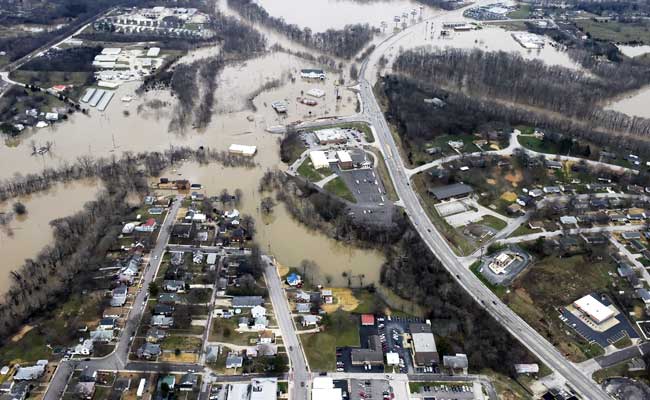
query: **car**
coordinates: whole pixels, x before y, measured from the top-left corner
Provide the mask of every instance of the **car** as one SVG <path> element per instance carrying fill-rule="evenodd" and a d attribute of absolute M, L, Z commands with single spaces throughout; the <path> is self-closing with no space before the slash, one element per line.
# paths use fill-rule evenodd
<path fill-rule="evenodd" d="M 300 384 L 300 386 L 304 388 L 305 387 L 305 383 L 303 380 Z"/>

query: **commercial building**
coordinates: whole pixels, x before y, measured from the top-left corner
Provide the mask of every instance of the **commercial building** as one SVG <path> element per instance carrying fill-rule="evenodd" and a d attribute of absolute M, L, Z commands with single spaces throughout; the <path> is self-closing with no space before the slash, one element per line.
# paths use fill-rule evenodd
<path fill-rule="evenodd" d="M 437 364 L 439 361 L 435 340 L 429 324 L 423 323 L 414 323 L 409 325 L 409 330 L 411 334 L 411 350 L 415 366 L 429 366 L 433 364 Z"/>
<path fill-rule="evenodd" d="M 246 156 L 252 156 L 256 154 L 256 146 L 251 146 L 235 144 L 231 144 L 229 148 L 229 153 L 234 154 L 236 154 Z"/>
<path fill-rule="evenodd" d="M 436 187 L 428 189 L 429 194 L 433 195 L 436 199 L 441 201 L 453 198 L 460 198 L 465 197 L 472 193 L 473 193 L 474 189 L 470 186 L 465 184 L 459 183 L 444 186 Z"/>
<path fill-rule="evenodd" d="M 311 151 L 309 155 L 310 161 L 311 159 L 312 164 L 315 169 L 329 168 L 329 161 L 325 152 L 321 151 Z"/>
<path fill-rule="evenodd" d="M 301 72 L 301 77 L 307 79 L 314 79 L 325 80 L 326 76 L 324 70 L 320 69 L 302 69 Z"/>
<path fill-rule="evenodd" d="M 363 365 L 383 365 L 384 360 L 381 342 L 379 336 L 375 335 L 368 336 L 368 348 L 351 348 L 351 359 L 352 365 L 358 366 Z"/>
<path fill-rule="evenodd" d="M 311 396 L 312 400 L 342 400 L 342 389 L 334 387 L 333 379 L 326 377 L 320 377 L 320 376 L 313 379 Z"/>
<path fill-rule="evenodd" d="M 341 129 L 335 128 L 329 128 L 316 131 L 314 133 L 317 139 L 318 143 L 323 145 L 332 144 L 343 144 L 347 143 L 347 137 Z"/>
<path fill-rule="evenodd" d="M 505 273 L 510 265 L 515 261 L 515 257 L 508 253 L 502 252 L 492 260 L 488 266 L 493 273 L 500 275 Z"/>
<path fill-rule="evenodd" d="M 277 395 L 277 378 L 255 378 L 251 380 L 251 385 L 250 400 L 269 400 L 276 399 Z"/>
<path fill-rule="evenodd" d="M 339 167 L 342 169 L 349 169 L 353 168 L 353 162 L 351 157 L 348 151 L 341 150 L 336 152 L 336 154 L 338 161 Z"/>
<path fill-rule="evenodd" d="M 574 307 L 586 315 L 593 321 L 597 324 L 601 324 L 609 319 L 614 316 L 614 312 L 608 307 L 603 304 L 591 295 L 587 295 L 573 302 Z"/>

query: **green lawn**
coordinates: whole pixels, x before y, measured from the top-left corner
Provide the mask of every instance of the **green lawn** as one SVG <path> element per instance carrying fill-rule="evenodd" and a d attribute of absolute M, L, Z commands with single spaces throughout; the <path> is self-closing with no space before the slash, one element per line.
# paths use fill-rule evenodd
<path fill-rule="evenodd" d="M 557 148 L 555 144 L 549 141 L 544 141 L 533 136 L 521 136 L 520 134 L 517 138 L 520 144 L 524 147 L 531 150 L 542 153 L 549 154 L 558 154 Z"/>
<path fill-rule="evenodd" d="M 325 184 L 324 189 L 329 192 L 339 197 L 349 201 L 356 204 L 356 200 L 347 186 L 343 180 L 339 177 L 338 177 Z"/>
<path fill-rule="evenodd" d="M 242 333 L 236 332 L 238 325 L 237 321 L 234 319 L 226 319 L 221 318 L 213 320 L 213 328 L 211 333 L 210 331 L 209 340 L 211 341 L 229 343 L 236 345 L 249 345 L 252 338 L 257 338 L 257 333 Z"/>
<path fill-rule="evenodd" d="M 346 312 L 340 310 L 330 315 L 332 322 L 327 325 L 323 332 L 300 335 L 301 341 L 311 369 L 315 371 L 333 371 L 336 367 L 336 348 L 347 346 L 360 346 L 359 331 L 359 322 L 357 317 Z"/>
<path fill-rule="evenodd" d="M 620 22 L 616 21 L 602 22 L 597 22 L 591 19 L 575 20 L 576 25 L 595 39 L 614 42 L 626 42 L 635 41 L 645 43 L 650 43 L 650 22 L 643 20 L 632 22 Z"/>
<path fill-rule="evenodd" d="M 161 345 L 163 350 L 174 350 L 178 349 L 182 351 L 194 351 L 200 349 L 202 343 L 201 339 L 195 337 L 181 336 L 167 336 L 163 341 Z"/>
<path fill-rule="evenodd" d="M 527 4 L 518 4 L 517 9 L 507 14 L 507 17 L 511 19 L 525 19 L 529 18 L 531 9 L 531 6 Z"/>
<path fill-rule="evenodd" d="M 507 223 L 501 219 L 498 218 L 491 215 L 484 215 L 481 220 L 477 222 L 477 224 L 484 225 L 492 228 L 498 231 L 502 230 L 503 229 L 507 226 Z"/>
<path fill-rule="evenodd" d="M 616 348 L 621 349 L 628 347 L 633 344 L 629 336 L 625 335 L 624 337 L 616 342 L 613 343 L 613 344 Z"/>
<path fill-rule="evenodd" d="M 476 136 L 467 134 L 468 135 L 445 135 L 437 137 L 431 144 L 431 146 L 436 147 L 440 147 L 443 152 L 448 153 L 455 153 L 455 151 L 449 146 L 448 141 L 461 141 L 464 143 L 464 147 L 459 150 L 463 153 L 470 153 L 479 151 L 478 147 L 472 142 L 478 139 Z"/>
<path fill-rule="evenodd" d="M 470 266 L 470 270 L 478 277 L 481 282 L 499 297 L 502 298 L 505 294 L 506 289 L 502 286 L 496 285 L 492 283 L 488 280 L 481 274 L 480 269 L 482 262 L 480 261 L 476 261 Z"/>
<path fill-rule="evenodd" d="M 312 161 L 308 158 L 298 167 L 297 171 L 300 175 L 311 182 L 315 182 L 319 181 L 332 173 L 332 171 L 326 168 L 316 169 L 313 166 Z"/>
<path fill-rule="evenodd" d="M 529 222 L 525 222 L 517 228 L 510 236 L 511 237 L 522 236 L 530 234 L 537 233 L 541 232 L 541 229 L 531 229 L 528 223 Z"/>
<path fill-rule="evenodd" d="M 4 345 L 0 350 L 0 363 L 4 365 L 16 363 L 25 363 L 34 362 L 40 359 L 48 359 L 52 353 L 46 346 L 46 342 L 45 337 L 33 330 L 26 334 L 23 338 L 16 342 L 10 342 Z"/>

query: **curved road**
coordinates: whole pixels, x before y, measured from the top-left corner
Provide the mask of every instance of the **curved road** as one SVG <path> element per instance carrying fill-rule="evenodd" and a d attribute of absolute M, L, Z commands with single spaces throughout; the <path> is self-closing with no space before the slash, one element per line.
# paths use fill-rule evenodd
<path fill-rule="evenodd" d="M 369 63 L 375 62 L 389 49 L 411 33 L 411 27 L 380 43 L 363 63 L 360 72 L 360 93 L 364 114 L 374 128 L 379 147 L 383 154 L 396 190 L 410 218 L 419 234 L 431 250 L 462 287 L 517 339 L 556 373 L 564 378 L 569 386 L 586 399 L 594 400 L 609 399 L 608 395 L 594 382 L 560 354 L 552 345 L 502 302 L 465 266 L 453 252 L 445 239 L 430 221 L 410 183 L 408 172 L 401 157 L 397 146 L 375 97 L 367 73 Z M 450 18 L 448 13 L 432 18 L 439 23 Z"/>

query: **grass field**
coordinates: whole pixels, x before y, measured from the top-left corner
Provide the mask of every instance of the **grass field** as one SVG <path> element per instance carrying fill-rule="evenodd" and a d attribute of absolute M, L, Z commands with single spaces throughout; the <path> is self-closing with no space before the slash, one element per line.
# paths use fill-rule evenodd
<path fill-rule="evenodd" d="M 517 7 L 517 9 L 507 14 L 507 17 L 513 19 L 524 19 L 529 18 L 531 9 L 531 6 L 527 4 L 522 4 L 520 3 Z"/>
<path fill-rule="evenodd" d="M 524 147 L 531 150 L 542 153 L 549 154 L 558 154 L 558 150 L 556 146 L 552 143 L 548 141 L 544 141 L 533 136 L 518 136 L 517 138 L 520 144 Z"/>
<path fill-rule="evenodd" d="M 326 168 L 316 169 L 313 166 L 312 161 L 308 158 L 298 167 L 297 171 L 300 175 L 311 182 L 315 182 L 319 181 L 324 178 L 328 175 L 332 173 L 332 171 Z"/>
<path fill-rule="evenodd" d="M 345 129 L 355 129 L 363 133 L 365 138 L 368 143 L 371 143 L 375 141 L 374 137 L 370 128 L 370 126 L 364 123 L 342 123 L 344 124 L 339 124 L 328 126 L 322 129 L 340 128 Z"/>
<path fill-rule="evenodd" d="M 195 337 L 181 336 L 169 336 L 164 339 L 161 345 L 163 350 L 174 350 L 178 349 L 182 351 L 194 351 L 200 348 L 202 343 L 201 339 Z"/>
<path fill-rule="evenodd" d="M 238 326 L 236 321 L 233 319 L 225 319 L 221 318 L 213 320 L 213 328 L 209 336 L 210 341 L 229 343 L 236 345 L 249 345 L 252 338 L 256 338 L 258 334 L 252 333 L 243 333 L 235 332 Z"/>
<path fill-rule="evenodd" d="M 502 230 L 503 229 L 507 226 L 507 223 L 501 219 L 498 218 L 491 215 L 484 215 L 481 220 L 477 222 L 477 224 L 484 225 L 492 228 L 498 231 Z"/>
<path fill-rule="evenodd" d="M 324 189 L 329 192 L 339 197 L 349 201 L 356 204 L 356 200 L 347 186 L 343 180 L 339 177 L 338 177 L 325 184 Z"/>
<path fill-rule="evenodd" d="M 621 22 L 615 21 L 603 22 L 599 22 L 589 19 L 575 21 L 576 25 L 593 38 L 599 40 L 624 43 L 633 41 L 646 43 L 650 43 L 650 22 L 644 20 L 632 22 Z"/>
<path fill-rule="evenodd" d="M 575 299 L 592 292 L 607 292 L 612 285 L 612 278 L 609 274 L 615 274 L 614 265 L 608 261 L 595 262 L 578 255 L 564 258 L 552 257 L 542 258 L 526 271 L 512 286 L 512 291 L 503 297 L 506 304 L 524 319 L 535 329 L 553 343 L 575 363 L 604 353 L 600 346 L 586 343 L 570 332 L 557 316 L 558 308 L 571 304 Z"/>
<path fill-rule="evenodd" d="M 339 311 L 331 315 L 334 321 L 321 332 L 317 333 L 300 335 L 301 340 L 311 369 L 315 371 L 331 371 L 336 369 L 336 348 L 346 346 L 359 346 L 359 323 L 357 317 L 343 311 Z"/>

